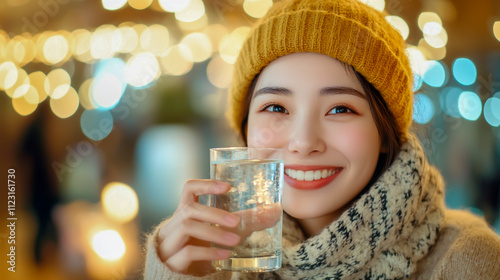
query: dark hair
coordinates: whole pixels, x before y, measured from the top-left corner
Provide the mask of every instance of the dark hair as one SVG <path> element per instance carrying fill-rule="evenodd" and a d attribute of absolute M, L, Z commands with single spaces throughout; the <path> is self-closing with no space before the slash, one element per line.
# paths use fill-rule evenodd
<path fill-rule="evenodd" d="M 343 62 L 341 62 L 348 74 L 353 74 L 362 86 L 366 94 L 370 109 L 380 136 L 383 150 L 379 157 L 375 172 L 367 185 L 367 187 L 372 185 L 379 177 L 392 163 L 399 152 L 402 145 L 402 140 L 404 136 L 398 130 L 396 121 L 380 93 L 372 84 L 367 81 L 365 77 L 358 72 L 351 66 Z M 244 106 L 245 116 L 240 126 L 241 138 L 247 147 L 247 134 L 248 113 L 254 89 L 260 73 L 255 76 L 250 85 L 245 101 Z"/>

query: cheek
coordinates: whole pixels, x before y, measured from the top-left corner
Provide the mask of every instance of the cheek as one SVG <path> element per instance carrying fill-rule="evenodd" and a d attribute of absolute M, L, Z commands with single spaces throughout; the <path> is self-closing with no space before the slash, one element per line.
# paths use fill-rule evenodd
<path fill-rule="evenodd" d="M 368 126 L 363 126 L 349 125 L 342 128 L 341 132 L 337 130 L 335 134 L 330 137 L 330 139 L 334 139 L 336 148 L 337 147 L 341 150 L 343 154 L 352 159 L 366 159 L 372 155 L 378 155 L 380 152 L 380 142 L 378 133 L 376 127 Z"/>
<path fill-rule="evenodd" d="M 253 147 L 280 147 L 280 145 L 286 141 L 286 123 L 281 119 L 274 117 L 270 118 L 254 116 L 250 115 L 249 117 L 247 134 L 248 140 L 248 146 Z"/>

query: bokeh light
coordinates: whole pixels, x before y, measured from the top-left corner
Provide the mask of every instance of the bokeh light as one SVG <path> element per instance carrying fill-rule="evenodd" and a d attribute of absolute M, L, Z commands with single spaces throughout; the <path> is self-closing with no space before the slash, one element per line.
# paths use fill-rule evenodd
<path fill-rule="evenodd" d="M 440 17 L 436 13 L 432 12 L 423 12 L 419 15 L 418 20 L 418 26 L 424 33 L 425 25 L 430 22 L 434 22 L 442 26 L 442 21 Z"/>
<path fill-rule="evenodd" d="M 33 72 L 28 75 L 30 83 L 36 90 L 37 91 L 39 103 L 43 102 L 47 97 L 47 93 L 45 89 L 45 84 L 46 76 L 43 72 L 39 71 L 35 71 L 37 72 Z"/>
<path fill-rule="evenodd" d="M 0 64 L 0 90 L 5 90 L 11 88 L 15 84 L 18 79 L 18 71 L 16 65 L 12 62 L 8 61 Z"/>
<path fill-rule="evenodd" d="M 480 117 L 482 109 L 482 105 L 481 101 L 479 97 L 476 93 L 469 91 L 465 91 L 460 94 L 458 101 L 458 108 L 460 113 L 463 118 L 471 121 L 475 121 Z"/>
<path fill-rule="evenodd" d="M 441 87 L 445 84 L 447 76 L 446 68 L 445 67 L 443 63 L 439 61 L 429 60 L 430 61 L 425 61 L 424 66 L 426 70 L 423 79 L 425 83 L 433 87 Z"/>
<path fill-rule="evenodd" d="M 388 16 L 386 16 L 386 20 L 397 30 L 399 31 L 405 41 L 408 38 L 409 34 L 409 27 L 405 20 L 398 16 L 392 15 Z"/>
<path fill-rule="evenodd" d="M 119 52 L 124 53 L 129 53 L 136 49 L 139 43 L 139 38 L 136 32 L 132 27 L 128 26 L 120 26 L 117 30 L 117 32 L 120 32 L 122 39 L 121 45 L 119 49 Z"/>
<path fill-rule="evenodd" d="M 188 32 L 200 30 L 204 28 L 208 25 L 208 18 L 206 13 L 205 13 L 198 19 L 194 21 L 190 22 L 176 21 L 177 25 L 183 30 L 186 32 Z"/>
<path fill-rule="evenodd" d="M 139 207 L 137 194 L 135 192 L 131 187 L 125 184 L 116 182 L 113 182 L 106 185 L 103 189 L 101 199 L 104 211 L 111 218 L 119 222 L 125 223 L 135 218 L 138 212 L 138 207 Z"/>
<path fill-rule="evenodd" d="M 154 24 L 148 28 L 143 31 L 140 37 L 140 44 L 142 49 L 152 53 L 157 56 L 163 55 L 169 46 L 169 31 L 164 25 Z"/>
<path fill-rule="evenodd" d="M 413 114 L 413 118 L 415 122 L 421 124 L 425 124 L 429 122 L 433 117 L 435 113 L 435 110 L 434 105 L 432 101 L 427 95 L 423 94 L 416 94 L 415 97 L 414 107 Z"/>
<path fill-rule="evenodd" d="M 27 89 L 24 85 L 28 85 L 30 84 L 28 75 L 24 69 L 20 68 L 16 69 L 17 73 L 17 78 L 13 85 L 9 88 L 8 87 L 5 91 L 8 96 L 12 98 L 15 96 L 17 97 L 21 96 L 25 93 Z"/>
<path fill-rule="evenodd" d="M 500 21 L 496 21 L 493 25 L 493 33 L 495 37 L 499 42 L 500 40 Z"/>
<path fill-rule="evenodd" d="M 208 36 L 202 33 L 191 33 L 186 36 L 182 39 L 181 44 L 186 46 L 190 49 L 192 56 L 193 62 L 200 62 L 205 60 L 209 58 L 212 54 L 213 48 L 212 50 L 212 45 Z"/>
<path fill-rule="evenodd" d="M 152 54 L 148 52 L 143 52 L 135 55 L 130 58 L 127 62 L 124 72 L 125 81 L 130 85 L 136 88 L 144 88 L 150 86 L 155 81 L 156 81 L 160 74 L 160 67 L 157 58 Z"/>
<path fill-rule="evenodd" d="M 95 109 L 99 107 L 97 104 L 94 104 L 93 97 L 92 88 L 93 78 L 92 78 L 85 80 L 80 86 L 78 93 L 79 93 L 80 104 L 87 110 L 91 110 Z"/>
<path fill-rule="evenodd" d="M 149 7 L 153 1 L 154 0 L 128 0 L 129 5 L 133 8 L 137 10 L 141 10 L 145 9 Z"/>
<path fill-rule="evenodd" d="M 90 139 L 95 141 L 99 141 L 105 138 L 109 135 L 112 130 L 113 126 L 113 115 L 107 110 L 103 110 L 98 109 L 94 110 L 85 110 L 82 114 L 80 120 L 80 125 L 83 133 Z"/>
<path fill-rule="evenodd" d="M 221 40 L 219 44 L 219 52 L 223 60 L 230 64 L 234 64 L 244 41 L 250 31 L 250 28 L 246 26 L 242 26 L 237 28 L 232 32 L 228 35 L 224 36 Z"/>
<path fill-rule="evenodd" d="M 197 20 L 202 17 L 205 12 L 205 8 L 204 4 L 202 0 L 190 0 L 187 6 L 183 9 L 175 12 L 175 18 L 180 21 L 187 22 L 192 22 Z"/>
<path fill-rule="evenodd" d="M 446 56 L 447 50 L 445 46 L 440 48 L 435 48 L 429 45 L 423 37 L 419 41 L 417 48 L 423 53 L 426 58 L 432 60 L 441 60 L 445 58 Z"/>
<path fill-rule="evenodd" d="M 117 10 L 123 7 L 127 2 L 127 0 L 102 0 L 102 4 L 105 10 Z"/>
<path fill-rule="evenodd" d="M 50 98 L 50 106 L 53 113 L 60 118 L 64 119 L 72 116 L 77 110 L 79 106 L 79 97 L 77 93 L 73 87 L 69 87 L 66 93 L 61 97 L 57 99 L 53 98 Z"/>
<path fill-rule="evenodd" d="M 63 69 L 59 68 L 53 70 L 48 74 L 44 84 L 45 90 L 48 96 L 49 96 L 53 99 L 58 99 L 64 96 L 68 91 L 71 83 L 71 79 L 68 73 Z"/>
<path fill-rule="evenodd" d="M 33 86 L 28 86 L 28 89 L 27 89 L 25 94 L 21 96 L 16 98 L 12 98 L 12 104 L 14 109 L 18 114 L 22 116 L 26 116 L 34 112 L 37 108 L 39 99 L 38 94 Z"/>
<path fill-rule="evenodd" d="M 183 75 L 187 73 L 192 69 L 193 65 L 193 56 L 190 49 L 186 46 L 182 44 L 178 44 L 180 45 L 175 45 L 168 49 L 165 55 L 160 58 L 161 66 L 164 72 L 171 75 L 178 76 Z"/>
<path fill-rule="evenodd" d="M 103 59 L 97 64 L 91 88 L 88 95 L 90 103 L 98 108 L 110 109 L 116 106 L 120 100 L 125 90 L 127 85 L 124 79 L 124 70 L 126 66 L 124 61 L 119 58 Z"/>
<path fill-rule="evenodd" d="M 162 9 L 168 12 L 178 12 L 183 10 L 187 7 L 190 2 L 190 0 L 159 0 L 159 4 Z"/>
<path fill-rule="evenodd" d="M 116 42 L 113 42 L 113 34 L 115 30 L 115 27 L 111 25 L 102 25 L 94 31 L 90 39 L 90 53 L 93 58 L 96 59 L 110 58 L 114 55 L 113 44 L 116 44 Z"/>
<path fill-rule="evenodd" d="M 43 49 L 43 53 L 46 61 L 50 64 L 56 64 L 62 61 L 68 55 L 69 47 L 68 42 L 64 36 L 60 35 L 56 35 L 48 38 L 45 42 Z"/>
<path fill-rule="evenodd" d="M 379 11 L 383 11 L 385 7 L 385 0 L 359 0 L 362 2 L 371 6 L 377 10 Z"/>
<path fill-rule="evenodd" d="M 435 35 L 431 35 L 424 33 L 424 38 L 427 43 L 432 47 L 436 48 L 440 48 L 445 47 L 448 41 L 448 36 L 446 31 L 443 27 L 439 33 Z"/>
<path fill-rule="evenodd" d="M 488 123 L 489 124 L 494 127 L 499 127 L 500 125 L 500 98 L 495 97 L 491 97 L 485 102 L 484 109 L 484 115 L 485 119 Z"/>
<path fill-rule="evenodd" d="M 452 117 L 458 118 L 461 116 L 458 107 L 458 102 L 460 95 L 463 91 L 459 88 L 455 87 L 446 87 L 441 91 L 440 100 L 440 106 L 443 111 L 448 115 Z"/>
<path fill-rule="evenodd" d="M 260 18 L 264 16 L 272 5 L 273 5 L 273 1 L 271 0 L 245 0 L 243 3 L 243 8 L 246 13 L 251 16 L 255 18 Z"/>
<path fill-rule="evenodd" d="M 113 230 L 105 230 L 97 233 L 93 236 L 92 241 L 92 247 L 95 252 L 103 259 L 109 261 L 114 261 L 122 258 L 126 251 L 126 247 L 124 242 L 121 236 L 117 231 Z"/>
<path fill-rule="evenodd" d="M 90 31 L 82 29 L 78 29 L 73 32 L 73 38 L 70 43 L 70 48 L 73 55 L 76 59 L 83 62 L 89 62 L 92 58 L 90 51 L 90 45 L 92 34 Z"/>
<path fill-rule="evenodd" d="M 452 68 L 452 71 L 453 75 L 457 82 L 461 84 L 466 86 L 471 85 L 476 81 L 477 76 L 477 72 L 476 68 L 474 64 L 470 59 L 464 58 L 459 58 L 454 61 Z"/>
<path fill-rule="evenodd" d="M 233 65 L 226 62 L 219 56 L 214 56 L 216 57 L 212 58 L 207 67 L 207 77 L 211 84 L 212 84 L 218 88 L 227 88 L 230 86 L 232 75 L 233 69 Z"/>

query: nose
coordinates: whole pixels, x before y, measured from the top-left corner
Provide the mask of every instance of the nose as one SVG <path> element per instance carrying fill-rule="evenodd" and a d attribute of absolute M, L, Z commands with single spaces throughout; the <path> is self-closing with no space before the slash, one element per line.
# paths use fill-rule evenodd
<path fill-rule="evenodd" d="M 299 154 L 304 155 L 308 155 L 315 152 L 326 152 L 326 144 L 324 141 L 320 126 L 318 121 L 310 120 L 303 120 L 299 121 L 292 125 L 293 129 L 291 129 L 290 140 L 289 138 L 288 148 L 290 152 Z"/>

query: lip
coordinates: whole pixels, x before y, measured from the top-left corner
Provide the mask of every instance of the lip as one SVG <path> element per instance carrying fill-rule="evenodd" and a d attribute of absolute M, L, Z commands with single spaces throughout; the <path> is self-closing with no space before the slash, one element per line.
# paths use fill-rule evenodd
<path fill-rule="evenodd" d="M 285 174 L 284 175 L 284 179 L 287 184 L 291 187 L 296 189 L 305 190 L 314 190 L 319 189 L 327 185 L 331 182 L 343 171 L 343 167 L 335 166 L 329 166 L 307 165 L 286 165 L 284 169 L 292 169 L 308 171 L 315 170 L 331 169 L 335 169 L 342 168 L 342 169 L 335 174 L 329 177 L 311 181 L 299 181 Z"/>

